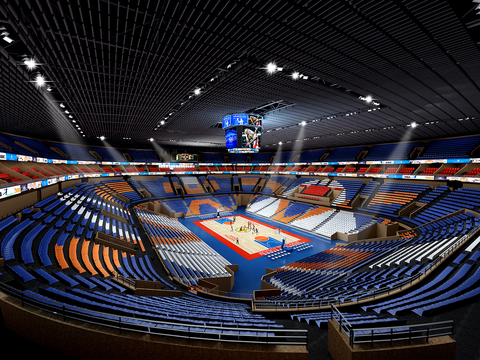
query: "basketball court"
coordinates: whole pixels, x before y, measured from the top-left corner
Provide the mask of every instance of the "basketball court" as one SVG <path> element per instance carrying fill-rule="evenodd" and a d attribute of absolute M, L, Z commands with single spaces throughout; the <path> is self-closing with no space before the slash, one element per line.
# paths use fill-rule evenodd
<path fill-rule="evenodd" d="M 201 228 L 246 259 L 251 260 L 264 256 L 273 250 L 280 249 L 284 240 L 286 245 L 293 245 L 303 243 L 310 242 L 311 240 L 283 230 L 279 231 L 279 228 L 264 223 L 243 215 L 232 215 L 232 216 L 196 221 L 193 223 Z"/>

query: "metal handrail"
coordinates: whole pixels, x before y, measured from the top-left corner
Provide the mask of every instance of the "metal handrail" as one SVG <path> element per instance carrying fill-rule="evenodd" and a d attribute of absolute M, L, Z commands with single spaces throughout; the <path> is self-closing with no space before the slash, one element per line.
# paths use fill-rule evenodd
<path fill-rule="evenodd" d="M 454 321 L 452 320 L 430 323 L 381 327 L 354 328 L 335 306 L 331 305 L 331 319 L 336 321 L 339 325 L 339 331 L 345 332 L 349 338 L 349 345 L 369 343 L 373 346 L 374 343 L 389 342 L 392 346 L 394 341 L 408 341 L 410 345 L 411 340 L 424 339 L 428 342 L 430 338 L 448 335 L 453 335 L 454 329 Z"/>
<path fill-rule="evenodd" d="M 425 339 L 428 343 L 430 338 L 448 335 L 453 335 L 454 329 L 454 321 L 452 320 L 439 322 L 410 325 L 370 328 L 351 328 L 348 334 L 349 336 L 350 345 L 356 344 L 369 343 L 373 345 L 374 343 L 387 342 L 391 344 L 395 341 L 403 341 L 408 340 L 409 344 L 410 344 L 412 340 Z M 361 333 L 361 338 L 364 340 L 359 340 L 355 333 Z"/>
<path fill-rule="evenodd" d="M 331 307 L 331 312 L 330 317 L 331 319 L 335 319 L 339 324 L 340 330 L 351 329 L 352 327 L 350 323 L 348 321 L 335 306 L 335 305 L 332 304 Z"/>
<path fill-rule="evenodd" d="M 410 285 L 421 277 L 425 275 L 428 270 L 435 266 L 459 246 L 476 234 L 480 227 L 476 227 L 467 234 L 464 235 L 429 263 L 415 275 L 390 287 L 386 287 L 372 292 L 367 290 L 364 291 L 365 296 L 360 295 L 356 296 L 354 300 L 350 299 L 325 298 L 312 300 L 307 298 L 299 300 L 281 300 L 280 304 L 276 303 L 274 304 L 268 300 L 254 300 L 254 304 L 256 308 L 275 308 L 275 309 L 288 307 L 290 309 L 291 305 L 295 305 L 295 308 L 300 308 L 304 309 L 313 308 L 324 306 L 336 305 L 352 303 L 357 303 L 364 300 L 375 299 L 375 298 L 383 295 L 387 295 L 394 291 L 401 290 L 405 286 Z"/>
<path fill-rule="evenodd" d="M 97 325 L 118 329 L 119 333 L 123 330 L 133 331 L 148 334 L 188 339 L 237 343 L 289 345 L 308 345 L 308 330 L 296 329 L 245 328 L 202 325 L 197 325 L 186 322 L 171 322 L 136 318 L 92 310 L 85 314 L 85 308 L 70 305 L 40 296 L 28 294 L 0 282 L 0 290 L 7 295 L 20 301 L 22 306 L 28 305 L 62 317 L 64 321 L 68 319 L 77 320 Z M 211 338 L 201 336 L 208 329 L 221 331 Z M 144 325 L 128 322 L 130 320 L 141 320 L 149 325 Z M 238 334 L 222 334 L 223 330 L 240 332 Z M 184 327 L 184 329 L 167 328 L 170 326 Z M 119 317 L 117 319 L 112 319 L 104 315 Z M 237 339 L 231 338 L 236 336 Z"/>

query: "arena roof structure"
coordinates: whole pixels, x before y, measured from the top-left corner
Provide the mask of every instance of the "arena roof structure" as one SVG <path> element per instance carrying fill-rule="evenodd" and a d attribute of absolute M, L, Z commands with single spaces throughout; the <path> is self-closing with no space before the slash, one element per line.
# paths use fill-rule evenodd
<path fill-rule="evenodd" d="M 470 1 L 294 1 L 252 1 L 244 4 L 236 1 L 75 1 L 47 0 L 42 2 L 1 0 L 0 5 L 0 104 L 0 120 L 3 131 L 40 138 L 89 143 L 101 135 L 115 143 L 146 142 L 150 137 L 162 145 L 223 149 L 225 145 L 223 130 L 216 126 L 225 115 L 251 111 L 263 113 L 265 117 L 262 146 L 273 148 L 281 140 L 285 149 L 293 149 L 297 139 L 303 149 L 424 139 L 478 133 L 480 83 L 477 3 Z M 412 123 L 419 125 L 406 135 Z"/>

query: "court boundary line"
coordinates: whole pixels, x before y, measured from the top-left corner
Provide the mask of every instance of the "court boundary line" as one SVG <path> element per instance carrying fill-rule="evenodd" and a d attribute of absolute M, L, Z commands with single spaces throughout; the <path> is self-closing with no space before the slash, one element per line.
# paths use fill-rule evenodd
<path fill-rule="evenodd" d="M 277 249 L 275 248 L 266 249 L 256 253 L 250 254 L 240 247 L 226 239 L 225 237 L 204 225 L 203 222 L 215 221 L 221 219 L 230 219 L 234 217 L 240 217 L 253 222 L 260 225 L 273 229 L 279 228 L 262 222 L 258 220 L 240 214 L 230 216 L 193 221 L 193 223 L 224 244 L 247 260 L 252 260 L 264 256 L 263 252 L 270 250 Z M 303 237 L 296 234 L 291 233 L 282 229 L 282 233 L 283 233 L 305 243 L 313 241 Z"/>

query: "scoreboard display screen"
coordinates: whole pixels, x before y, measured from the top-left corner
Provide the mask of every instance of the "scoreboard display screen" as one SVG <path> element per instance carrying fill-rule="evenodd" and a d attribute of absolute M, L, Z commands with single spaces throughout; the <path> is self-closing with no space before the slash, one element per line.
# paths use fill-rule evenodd
<path fill-rule="evenodd" d="M 227 115 L 229 116 L 225 116 L 222 120 L 222 127 L 223 129 L 227 128 L 231 126 L 231 115 Z"/>
<path fill-rule="evenodd" d="M 241 147 L 244 149 L 259 149 L 260 147 L 261 138 L 262 132 L 260 127 L 252 126 L 243 126 L 242 131 L 242 143 Z"/>
<path fill-rule="evenodd" d="M 248 125 L 257 126 L 262 127 L 262 118 L 259 116 L 253 115 L 249 115 L 248 120 Z"/>
<path fill-rule="evenodd" d="M 248 124 L 248 114 L 237 114 L 231 116 L 231 126 L 246 125 Z"/>
<path fill-rule="evenodd" d="M 229 152 L 258 152 L 260 148 L 262 132 L 263 120 L 261 116 L 253 114 L 235 114 L 226 116 L 222 120 L 222 126 L 225 131 L 225 139 L 226 147 Z"/>
<path fill-rule="evenodd" d="M 226 145 L 227 149 L 231 149 L 237 147 L 237 129 L 235 128 L 231 128 L 226 130 L 225 131 L 225 135 Z"/>

